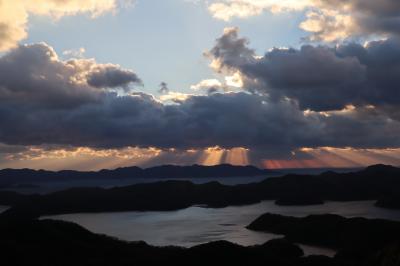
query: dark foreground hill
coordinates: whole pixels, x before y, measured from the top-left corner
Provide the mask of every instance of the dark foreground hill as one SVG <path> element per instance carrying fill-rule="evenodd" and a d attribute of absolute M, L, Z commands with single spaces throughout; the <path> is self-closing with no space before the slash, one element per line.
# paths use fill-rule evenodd
<path fill-rule="evenodd" d="M 0 237 L 1 259 L 2 265 L 10 266 L 15 265 L 66 266 L 89 266 L 155 265 L 228 265 L 237 265 L 310 266 L 398 266 L 400 258 L 400 246 L 397 241 L 383 243 L 379 246 L 373 244 L 373 238 L 367 243 L 372 243 L 373 248 L 365 249 L 369 245 L 356 246 L 352 249 L 341 251 L 333 258 L 322 256 L 312 256 L 304 257 L 301 249 L 291 241 L 292 230 L 310 229 L 309 222 L 282 217 L 282 230 L 287 235 L 287 239 L 276 239 L 261 245 L 246 247 L 224 241 L 211 242 L 190 248 L 174 247 L 154 247 L 142 242 L 126 242 L 102 235 L 94 234 L 75 224 L 67 222 L 48 220 L 27 220 L 9 221 L 5 219 L 0 219 Z M 383 231 L 378 223 L 370 227 L 368 232 Z M 322 223 L 313 221 L 313 225 L 324 226 L 326 222 Z M 322 235 L 329 239 L 333 236 L 326 233 Z M 289 225 L 285 225 L 285 219 L 290 219 Z M 336 223 L 336 218 L 332 217 L 332 223 Z M 297 238 L 296 240 L 304 240 L 304 238 Z"/>
<path fill-rule="evenodd" d="M 10 192 L 0 192 L 0 204 L 14 206 L 2 215 L 20 215 L 24 214 L 35 217 L 42 215 L 84 212 L 142 211 L 149 210 L 173 210 L 185 208 L 194 205 L 204 205 L 210 207 L 223 207 L 231 205 L 242 205 L 256 203 L 265 200 L 276 200 L 282 204 L 312 204 L 321 203 L 325 200 L 347 201 L 358 200 L 378 200 L 396 195 L 400 189 L 400 169 L 389 166 L 378 165 L 369 167 L 359 172 L 342 174 L 329 172 L 316 176 L 288 175 L 282 177 L 270 178 L 258 183 L 229 186 L 214 182 L 197 185 L 187 181 L 168 181 L 127 186 L 107 189 L 99 188 L 75 188 L 44 195 L 31 195 L 25 196 Z M 381 200 L 379 206 L 386 207 Z"/>
<path fill-rule="evenodd" d="M 143 265 L 251 265 L 274 265 L 278 266 L 303 265 L 319 265 L 312 262 L 330 261 L 330 258 L 302 258 L 303 252 L 299 247 L 284 240 L 274 240 L 262 245 L 250 247 L 245 247 L 224 241 L 213 242 L 191 248 L 171 247 L 156 247 L 150 246 L 143 242 L 125 242 L 105 236 L 94 234 L 75 224 L 66 222 L 47 220 L 27 220 L 12 223 L 0 221 L 0 235 L 1 259 L 2 265 L 16 265 L 67 266 L 94 265 L 98 266 Z"/>
<path fill-rule="evenodd" d="M 92 171 L 87 172 L 67 170 L 59 171 L 34 170 L 30 169 L 6 169 L 0 170 L 0 186 L 9 186 L 15 184 L 28 184 L 36 182 L 63 181 L 81 180 L 112 179 L 147 178 L 166 178 L 170 179 L 189 178 L 234 177 L 247 177 L 262 176 L 274 173 L 273 171 L 265 169 L 260 169 L 253 166 L 235 166 L 227 164 L 220 164 L 222 165 L 208 166 L 197 165 L 187 166 L 166 165 L 153 167 L 144 169 L 136 166 L 131 167 L 119 168 L 112 170 L 105 169 L 96 172 Z"/>

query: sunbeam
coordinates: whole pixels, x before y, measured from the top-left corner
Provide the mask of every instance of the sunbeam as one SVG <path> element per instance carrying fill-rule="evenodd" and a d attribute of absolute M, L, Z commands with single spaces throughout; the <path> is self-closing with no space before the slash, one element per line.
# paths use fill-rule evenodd
<path fill-rule="evenodd" d="M 234 165 L 248 165 L 249 163 L 248 154 L 249 150 L 241 147 L 237 147 L 239 148 L 234 148 L 227 151 L 226 156 L 225 162 Z"/>

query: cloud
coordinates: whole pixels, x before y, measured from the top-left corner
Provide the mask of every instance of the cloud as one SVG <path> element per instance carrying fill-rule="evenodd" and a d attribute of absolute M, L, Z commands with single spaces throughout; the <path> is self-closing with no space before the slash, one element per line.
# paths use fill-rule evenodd
<path fill-rule="evenodd" d="M 244 18 L 252 16 L 259 15 L 262 11 L 262 9 L 255 6 L 251 4 L 244 2 L 235 2 L 231 3 L 214 3 L 209 6 L 209 10 L 213 15 L 213 17 L 219 19 L 227 21 L 231 20 L 233 17 Z"/>
<path fill-rule="evenodd" d="M 205 55 L 214 59 L 211 64 L 211 67 L 218 72 L 222 72 L 226 66 L 229 68 L 236 65 L 243 65 L 252 61 L 255 59 L 255 50 L 248 48 L 249 41 L 244 38 L 239 38 L 238 33 L 239 29 L 235 27 L 236 28 L 225 28 L 222 36 L 218 38 L 216 44 L 210 51 L 205 53 Z"/>
<path fill-rule="evenodd" d="M 180 151 L 201 150 L 217 146 L 221 149 L 233 149 L 239 147 L 250 150 L 259 158 L 287 158 L 291 156 L 291 152 L 302 148 L 335 147 L 376 148 L 400 147 L 400 121 L 389 117 L 382 109 L 369 106 L 348 106 L 342 110 L 321 112 L 301 110 L 297 101 L 286 98 L 273 98 L 266 94 L 242 92 L 218 93 L 199 96 L 186 94 L 184 98 L 175 98 L 182 95 L 174 95 L 174 104 L 165 103 L 144 92 L 132 92 L 121 95 L 107 88 L 100 89 L 89 84 L 88 78 L 94 69 L 108 65 L 98 64 L 92 59 L 60 60 L 52 48 L 43 43 L 39 44 L 20 46 L 0 58 L 0 124 L 0 144 L 19 147 L 30 146 L 85 147 L 95 150 L 112 150 L 133 147 L 166 151 L 172 149 Z M 372 43 L 371 48 L 378 56 L 381 43 Z M 253 61 L 240 59 L 226 62 L 249 62 Z M 350 50 L 341 50 L 344 55 Z M 388 48 L 381 48 L 388 52 Z"/>
<path fill-rule="evenodd" d="M 398 36 L 400 33 L 400 2 L 395 0 L 384 0 L 380 1 L 366 0 L 313 0 L 309 8 L 315 8 L 317 9 L 308 11 L 306 20 L 301 23 L 300 27 L 305 30 L 311 32 L 310 40 L 319 41 L 331 41 L 342 40 L 351 37 L 359 37 L 376 35 L 386 37 L 391 35 Z"/>
<path fill-rule="evenodd" d="M 281 1 L 275 0 L 217 0 L 207 2 L 209 10 L 213 17 L 223 20 L 228 21 L 234 18 L 245 18 L 259 15 L 265 11 L 274 13 L 300 11 L 305 12 L 306 16 L 305 20 L 299 24 L 300 28 L 310 33 L 307 39 L 311 41 L 325 41 L 332 42 L 344 40 L 348 38 L 378 35 L 383 36 L 400 34 L 400 2 L 396 0 L 384 0 L 380 1 L 370 0 L 285 0 Z"/>
<path fill-rule="evenodd" d="M 361 30 L 359 26 L 352 16 L 346 13 L 343 13 L 334 9 L 327 9 L 323 8 L 321 9 L 313 10 L 306 12 L 306 20 L 300 23 L 299 27 L 303 30 L 311 34 L 304 39 L 311 41 L 317 41 L 334 42 L 344 40 L 348 38 L 353 36 L 358 37 L 361 35 Z"/>
<path fill-rule="evenodd" d="M 171 91 L 169 91 L 160 96 L 160 100 L 163 102 L 170 103 L 178 103 L 178 104 L 186 100 L 190 97 L 194 95 L 191 94 L 178 92 Z"/>
<path fill-rule="evenodd" d="M 119 65 L 109 64 L 98 64 L 92 67 L 90 71 L 87 75 L 87 80 L 88 84 L 94 87 L 101 88 L 114 88 L 121 87 L 128 91 L 128 85 L 134 83 L 141 85 L 143 83 L 134 72 L 130 70 L 122 69 Z"/>
<path fill-rule="evenodd" d="M 79 0 L 71 0 L 67 1 L 63 0 L 37 0 L 33 1 L 19 0 L 14 0 L 12 1 L 0 1 L 0 51 L 4 51 L 16 47 L 19 41 L 27 37 L 27 32 L 29 16 L 32 15 L 48 16 L 54 19 L 59 19 L 64 16 L 69 16 L 84 13 L 90 14 L 92 17 L 96 17 L 105 13 L 106 12 L 115 11 L 118 5 L 118 0 L 87 0 L 83 1 Z"/>
<path fill-rule="evenodd" d="M 301 10 L 306 7 L 309 1 L 307 0 L 243 0 L 221 0 L 209 3 L 208 9 L 215 18 L 223 20 L 228 21 L 235 17 L 240 18 L 245 18 L 253 16 L 260 15 L 263 11 L 267 10 L 276 13 L 287 11 Z"/>
<path fill-rule="evenodd" d="M 351 104 L 358 106 L 373 105 L 379 106 L 400 104 L 400 95 L 396 86 L 400 81 L 400 39 L 395 37 L 385 40 L 371 42 L 364 46 L 359 44 L 353 43 L 338 45 L 334 47 L 305 45 L 298 49 L 275 48 L 269 51 L 263 56 L 257 56 L 254 51 L 248 47 L 248 40 L 238 37 L 238 29 L 228 29 L 217 41 L 215 45 L 208 54 L 212 61 L 211 66 L 220 72 L 229 73 L 240 73 L 245 83 L 244 88 L 248 90 L 264 93 L 273 98 L 283 98 L 288 97 L 298 102 L 301 109 L 309 109 L 319 111 L 340 110 Z"/>
<path fill-rule="evenodd" d="M 98 101 L 109 88 L 114 88 L 118 86 L 127 86 L 131 83 L 139 83 L 140 81 L 134 72 L 130 70 L 123 69 L 117 65 L 107 64 L 99 64 L 93 59 L 73 59 L 65 61 L 60 60 L 53 48 L 44 43 L 28 45 L 22 45 L 0 58 L 0 101 L 8 104 L 28 106 L 34 105 L 43 108 L 67 108 L 81 105 L 85 103 L 92 103 Z"/>
<path fill-rule="evenodd" d="M 205 79 L 207 80 L 203 80 L 197 84 L 191 86 L 191 89 L 194 90 L 200 90 L 213 88 L 216 89 L 220 89 L 223 85 L 219 80 L 215 79 Z"/>
<path fill-rule="evenodd" d="M 227 89 L 227 86 L 216 79 L 205 79 L 196 84 L 191 86 L 191 89 L 195 91 L 205 91 L 209 94 L 215 93 Z"/>
<path fill-rule="evenodd" d="M 169 91 L 168 84 L 165 82 L 161 82 L 159 86 L 161 88 L 157 91 L 161 94 L 168 94 L 170 90 Z"/>
<path fill-rule="evenodd" d="M 84 53 L 85 55 L 86 49 L 82 47 L 80 48 L 75 50 L 73 49 L 64 51 L 63 54 L 64 56 L 72 58 L 84 58 Z"/>
<path fill-rule="evenodd" d="M 143 149 L 132 147 L 127 147 L 120 149 L 93 149 L 85 147 L 51 146 L 44 145 L 40 146 L 13 146 L 0 144 L 0 168 L 26 168 L 37 169 L 60 170 L 70 169 L 87 171 L 90 170 L 113 169 L 119 167 L 138 165 L 143 165 L 147 162 L 155 159 L 161 157 L 164 153 L 160 150 L 152 148 Z"/>

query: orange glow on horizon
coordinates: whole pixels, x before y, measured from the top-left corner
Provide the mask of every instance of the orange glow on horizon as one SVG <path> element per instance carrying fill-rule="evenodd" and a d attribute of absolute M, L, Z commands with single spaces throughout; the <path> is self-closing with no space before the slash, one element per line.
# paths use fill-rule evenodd
<path fill-rule="evenodd" d="M 298 159 L 294 158 L 289 160 L 282 159 L 278 160 L 269 159 L 262 162 L 262 165 L 267 168 L 273 169 L 294 168 L 321 168 L 326 167 L 339 168 L 362 167 L 375 164 L 391 164 L 396 166 L 400 165 L 400 149 L 364 149 L 344 148 L 323 147 L 319 148 L 303 148 L 298 150 L 304 153 L 311 157 L 310 159 Z"/>
<path fill-rule="evenodd" d="M 266 160 L 262 163 L 265 168 L 271 169 L 275 169 L 294 168 L 315 168 L 322 167 L 322 164 L 316 160 L 312 159 L 308 160 Z"/>
<path fill-rule="evenodd" d="M 190 149 L 186 150 L 172 149 L 167 149 L 128 147 L 120 149 L 107 149 L 99 150 L 86 147 L 48 149 L 38 146 L 33 146 L 26 150 L 16 153 L 6 154 L 0 164 L 0 168 L 24 168 L 58 170 L 68 169 L 89 171 L 90 170 L 110 169 L 135 165 L 145 167 L 163 164 L 189 165 L 195 163 L 208 166 L 226 163 L 234 165 L 255 165 L 271 169 L 294 168 L 322 168 L 326 167 L 335 168 L 363 167 L 374 164 L 389 164 L 400 167 L 400 148 L 384 149 L 365 149 L 324 147 L 316 148 L 302 148 L 293 152 L 290 158 L 258 158 L 250 157 L 251 150 L 241 147 L 227 149 L 217 146 L 204 149 Z"/>

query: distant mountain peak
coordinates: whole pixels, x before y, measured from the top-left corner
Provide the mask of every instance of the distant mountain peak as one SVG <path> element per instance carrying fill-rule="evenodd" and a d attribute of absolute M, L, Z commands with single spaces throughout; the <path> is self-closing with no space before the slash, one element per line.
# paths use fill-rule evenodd
<path fill-rule="evenodd" d="M 108 169 L 103 169 L 99 171 L 80 171 L 68 170 L 54 171 L 23 169 L 8 169 L 0 170 L 0 186 L 22 183 L 55 181 L 61 180 L 65 181 L 72 180 L 88 179 L 121 178 L 193 178 L 233 177 L 248 176 L 248 177 L 257 176 L 262 176 L 274 172 L 266 169 L 260 169 L 254 166 L 237 166 L 228 164 L 224 164 L 209 166 L 195 164 L 190 166 L 170 165 L 163 165 L 146 168 L 141 168 L 137 166 L 133 166 L 117 168 L 112 170 Z"/>

